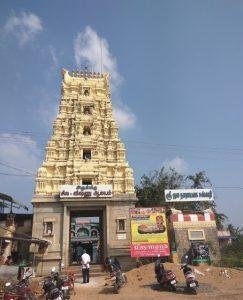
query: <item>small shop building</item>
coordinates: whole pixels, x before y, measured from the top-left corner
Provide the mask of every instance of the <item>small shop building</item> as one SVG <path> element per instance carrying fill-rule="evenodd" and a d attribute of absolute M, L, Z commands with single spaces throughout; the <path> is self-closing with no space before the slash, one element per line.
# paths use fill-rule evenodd
<path fill-rule="evenodd" d="M 178 210 L 172 209 L 172 213 L 168 218 L 169 233 L 172 257 L 175 262 L 183 261 L 183 260 L 187 254 L 190 262 L 194 264 L 201 263 L 210 263 L 210 261 L 217 261 L 220 259 L 218 232 L 216 225 L 214 212 L 209 209 L 201 212 L 183 212 Z"/>

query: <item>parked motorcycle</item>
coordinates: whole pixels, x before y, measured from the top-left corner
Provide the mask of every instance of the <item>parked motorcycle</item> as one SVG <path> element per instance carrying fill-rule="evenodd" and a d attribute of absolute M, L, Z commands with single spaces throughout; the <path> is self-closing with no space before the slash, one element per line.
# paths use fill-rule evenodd
<path fill-rule="evenodd" d="M 124 272 L 123 274 L 121 270 L 116 270 L 112 272 L 111 271 L 110 277 L 111 275 L 111 285 L 113 286 L 114 290 L 115 293 L 119 293 L 119 290 L 126 284 L 127 280 L 126 274 Z"/>
<path fill-rule="evenodd" d="M 66 299 L 70 299 L 70 293 L 71 291 L 74 287 L 74 283 L 70 274 L 66 274 L 68 275 L 62 275 L 60 276 L 60 280 L 61 286 L 58 288 L 61 288 L 63 294 L 63 298 Z"/>
<path fill-rule="evenodd" d="M 187 263 L 183 263 L 181 266 L 181 268 L 183 271 L 186 281 L 187 288 L 189 292 L 196 295 L 197 293 L 197 289 L 199 286 L 198 282 L 195 278 L 195 276 L 192 271 L 192 270 L 188 265 Z"/>
<path fill-rule="evenodd" d="M 109 284 L 112 286 L 115 293 L 119 293 L 119 290 L 126 284 L 127 280 L 126 274 L 121 271 L 121 267 L 120 264 L 113 262 L 112 264 L 111 259 L 109 259 L 107 265 L 107 269 L 110 273 Z"/>
<path fill-rule="evenodd" d="M 75 277 L 74 273 L 70 272 L 69 273 L 60 275 L 58 271 L 54 268 L 52 268 L 50 277 L 55 285 L 62 293 L 63 300 L 64 299 L 70 299 L 70 295 L 71 293 L 74 289 L 74 283 Z"/>
<path fill-rule="evenodd" d="M 44 295 L 46 296 L 46 300 L 63 300 L 63 293 L 57 286 L 52 276 L 49 276 L 45 278 L 43 284 Z"/>
<path fill-rule="evenodd" d="M 155 272 L 157 281 L 161 284 L 163 288 L 167 288 L 173 291 L 176 291 L 177 283 L 176 277 L 173 271 L 171 270 L 165 270 L 162 262 L 159 258 L 155 263 Z"/>
<path fill-rule="evenodd" d="M 4 300 L 36 300 L 37 298 L 33 292 L 32 291 L 29 285 L 29 277 L 25 277 L 27 278 L 21 280 L 17 283 L 16 284 L 9 282 L 6 283 L 4 289 Z"/>
<path fill-rule="evenodd" d="M 6 284 L 5 282 L 4 291 L 4 300 L 17 300 L 19 295 L 18 295 L 17 291 L 15 287 L 12 283 L 8 282 Z"/>

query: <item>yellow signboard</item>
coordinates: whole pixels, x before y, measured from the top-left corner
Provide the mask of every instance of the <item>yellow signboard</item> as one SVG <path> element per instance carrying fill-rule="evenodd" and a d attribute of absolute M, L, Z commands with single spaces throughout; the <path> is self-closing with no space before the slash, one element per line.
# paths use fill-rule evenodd
<path fill-rule="evenodd" d="M 130 209 L 131 227 L 132 240 L 131 251 L 131 256 L 134 257 L 155 256 L 159 255 L 164 256 L 170 255 L 170 252 L 168 243 L 167 226 L 166 224 L 165 209 L 161 207 L 156 207 L 152 208 L 134 208 Z"/>

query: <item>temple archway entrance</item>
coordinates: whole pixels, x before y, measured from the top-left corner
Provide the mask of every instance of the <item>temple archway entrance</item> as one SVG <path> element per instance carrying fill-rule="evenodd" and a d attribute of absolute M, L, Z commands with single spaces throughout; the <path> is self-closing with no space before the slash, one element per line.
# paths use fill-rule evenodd
<path fill-rule="evenodd" d="M 103 262 L 104 256 L 104 223 L 103 210 L 87 210 L 83 211 L 71 211 L 70 214 L 70 256 L 69 254 L 70 261 L 70 265 L 74 265 L 81 264 L 81 256 L 84 252 L 84 249 L 90 255 L 91 259 L 91 263 L 95 264 L 99 264 Z"/>

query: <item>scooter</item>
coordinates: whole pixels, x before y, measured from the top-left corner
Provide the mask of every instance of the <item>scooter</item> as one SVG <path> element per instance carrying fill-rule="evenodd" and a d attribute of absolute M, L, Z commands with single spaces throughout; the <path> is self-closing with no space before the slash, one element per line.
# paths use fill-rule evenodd
<path fill-rule="evenodd" d="M 160 260 L 157 260 L 157 261 L 155 265 L 155 272 L 157 281 L 161 284 L 163 288 L 168 288 L 173 291 L 176 291 L 177 283 L 176 277 L 173 271 L 171 270 L 165 270 L 163 264 Z"/>
<path fill-rule="evenodd" d="M 110 277 L 105 279 L 109 279 L 109 283 L 104 284 L 106 285 L 110 285 L 113 287 L 114 293 L 119 293 L 120 288 L 124 286 L 127 282 L 127 279 L 126 274 L 121 271 L 121 267 L 119 263 L 115 263 L 115 262 L 112 263 L 110 258 L 108 258 L 106 259 L 107 267 L 107 271 L 109 271 L 110 275 Z"/>
<path fill-rule="evenodd" d="M 111 273 L 111 283 L 114 288 L 114 292 L 117 293 L 119 293 L 119 290 L 125 285 L 127 281 L 127 278 L 125 274 L 126 273 L 122 273 L 121 270 L 118 270 Z"/>
<path fill-rule="evenodd" d="M 163 274 L 158 276 L 159 275 L 156 275 L 157 281 L 161 284 L 163 288 L 168 288 L 172 291 L 176 291 L 177 287 L 177 282 L 176 277 L 173 271 L 171 270 L 165 270 Z"/>
<path fill-rule="evenodd" d="M 181 265 L 181 268 L 183 271 L 186 281 L 187 288 L 189 292 L 195 295 L 197 294 L 197 289 L 199 286 L 198 282 L 195 278 L 195 276 L 192 271 L 192 269 L 187 265 L 189 264 L 185 263 Z"/>

